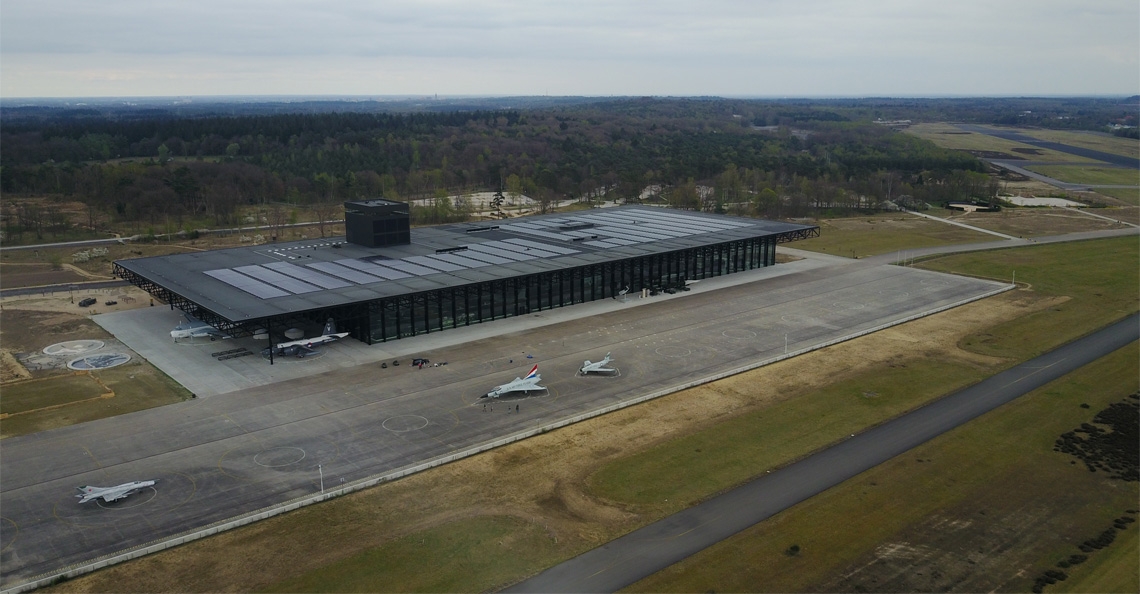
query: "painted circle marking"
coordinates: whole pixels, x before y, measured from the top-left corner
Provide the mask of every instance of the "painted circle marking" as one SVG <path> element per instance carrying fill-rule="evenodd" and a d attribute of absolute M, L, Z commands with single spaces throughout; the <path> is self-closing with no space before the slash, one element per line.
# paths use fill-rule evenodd
<path fill-rule="evenodd" d="M 259 453 L 254 456 L 254 462 L 259 465 L 264 467 L 273 468 L 285 466 L 299 462 L 306 457 L 306 453 L 302 448 L 284 446 L 265 450 Z"/>
<path fill-rule="evenodd" d="M 866 306 L 864 304 L 855 302 L 847 302 L 842 301 L 833 303 L 833 307 L 838 309 L 851 310 L 857 310 L 862 309 Z"/>
<path fill-rule="evenodd" d="M 118 366 L 126 363 L 131 360 L 131 356 L 124 353 L 108 353 L 106 354 L 92 355 L 75 359 L 67 363 L 67 367 L 74 370 L 91 370 L 106 369 Z"/>
<path fill-rule="evenodd" d="M 758 335 L 754 331 L 743 329 L 729 329 L 722 332 L 722 335 L 731 339 L 742 339 L 744 340 L 754 338 Z"/>
<path fill-rule="evenodd" d="M 0 520 L 6 522 L 11 525 L 12 529 L 3 531 L 7 536 L 6 540 L 0 548 L 0 552 L 7 551 L 17 539 L 19 535 L 19 527 L 16 522 L 6 517 L 0 516 Z"/>
<path fill-rule="evenodd" d="M 94 502 L 99 508 L 110 510 L 123 510 L 138 507 L 150 502 L 157 496 L 157 490 L 152 486 L 144 488 L 150 492 L 146 498 L 142 497 L 143 491 L 138 492 L 125 498 L 109 503 L 104 502 L 101 498 L 95 499 Z"/>
<path fill-rule="evenodd" d="M 99 340 L 77 340 L 52 344 L 42 349 L 43 354 L 54 356 L 72 356 L 94 351 L 98 350 L 104 347 L 105 343 Z"/>
<path fill-rule="evenodd" d="M 797 325 L 813 325 L 814 321 L 807 316 L 792 314 L 781 316 L 781 320 L 787 323 Z"/>
<path fill-rule="evenodd" d="M 395 433 L 399 433 L 417 430 L 426 427 L 429 423 L 428 419 L 418 415 L 400 415 L 402 416 L 391 417 L 385 420 L 381 425 L 386 429 Z"/>

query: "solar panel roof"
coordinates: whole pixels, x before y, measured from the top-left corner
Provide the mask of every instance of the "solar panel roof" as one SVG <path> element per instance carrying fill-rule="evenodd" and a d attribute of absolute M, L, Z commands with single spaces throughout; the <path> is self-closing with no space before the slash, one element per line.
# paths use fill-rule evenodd
<path fill-rule="evenodd" d="M 343 238 L 327 238 L 118 261 L 118 265 L 235 323 L 450 286 L 456 286 L 671 251 L 702 245 L 808 229 L 813 226 L 640 206 L 625 206 L 563 214 L 526 217 L 497 223 L 464 223 L 412 229 L 411 244 L 384 248 L 370 248 L 346 243 Z"/>

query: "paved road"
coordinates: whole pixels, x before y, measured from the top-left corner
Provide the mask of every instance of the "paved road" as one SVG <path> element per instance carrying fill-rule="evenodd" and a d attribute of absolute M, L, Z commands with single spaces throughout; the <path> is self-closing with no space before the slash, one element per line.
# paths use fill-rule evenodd
<path fill-rule="evenodd" d="M 120 280 L 113 280 L 109 281 L 97 281 L 81 282 L 18 288 L 4 289 L 0 290 L 0 298 L 5 297 L 28 295 L 47 294 L 66 291 L 73 289 L 77 291 L 83 291 L 122 287 L 131 285 L 126 281 Z"/>
<path fill-rule="evenodd" d="M 510 592 L 614 592 L 729 537 L 761 521 L 1077 369 L 1140 338 L 1140 315 L 1133 316 L 944 398 L 706 502 L 673 515 L 563 563 L 506 590 Z"/>
<path fill-rule="evenodd" d="M 625 309 L 619 301 L 607 300 L 609 313 L 434 350 L 428 357 L 449 365 L 422 370 L 360 365 L 126 415 L 4 440 L 0 461 L 0 567 L 5 587 L 37 575 L 317 492 L 321 463 L 326 487 L 382 474 L 649 394 L 740 369 L 783 355 L 787 333 L 791 352 L 1006 288 L 1000 283 L 849 260 L 841 264 Z M 484 413 L 476 402 L 487 389 L 524 373 L 537 360 L 549 394 L 521 400 L 521 414 Z M 158 477 L 159 488 L 113 505 L 76 504 L 75 485 L 110 485 Z M 579 377 L 575 374 L 583 359 L 598 359 L 611 350 L 622 375 L 615 378 Z M 199 373 L 212 374 L 222 366 L 207 355 Z M 272 367 L 304 369 L 311 361 L 293 359 Z M 155 342 L 170 343 L 165 327 L 151 328 Z"/>

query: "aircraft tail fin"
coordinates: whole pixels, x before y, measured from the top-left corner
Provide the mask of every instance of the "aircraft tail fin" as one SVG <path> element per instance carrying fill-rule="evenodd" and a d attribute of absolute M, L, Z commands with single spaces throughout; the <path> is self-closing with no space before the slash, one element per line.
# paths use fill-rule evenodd
<path fill-rule="evenodd" d="M 323 330 L 323 335 L 331 335 L 336 333 L 336 327 L 335 322 L 333 318 L 328 318 Z"/>
<path fill-rule="evenodd" d="M 538 364 L 535 364 L 534 366 L 525 378 L 526 379 L 532 379 L 536 377 L 537 375 L 538 368 Z"/>

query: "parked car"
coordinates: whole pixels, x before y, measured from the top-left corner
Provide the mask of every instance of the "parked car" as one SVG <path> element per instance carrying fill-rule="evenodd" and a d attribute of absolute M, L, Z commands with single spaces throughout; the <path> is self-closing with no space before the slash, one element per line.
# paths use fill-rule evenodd
<path fill-rule="evenodd" d="M 119 303 L 115 300 L 109 300 L 105 301 L 105 306 L 111 306 L 116 305 Z"/>
<path fill-rule="evenodd" d="M 97 299 L 88 297 L 82 300 L 77 304 L 81 307 L 88 307 L 97 303 Z"/>

